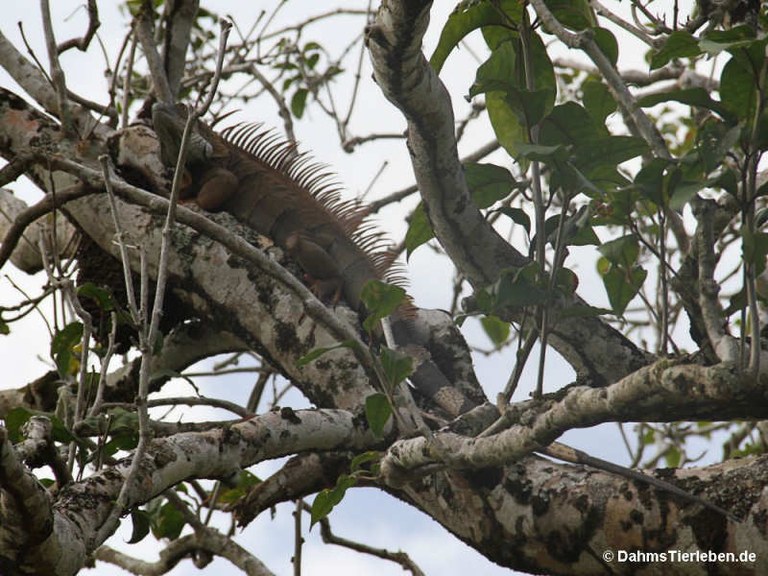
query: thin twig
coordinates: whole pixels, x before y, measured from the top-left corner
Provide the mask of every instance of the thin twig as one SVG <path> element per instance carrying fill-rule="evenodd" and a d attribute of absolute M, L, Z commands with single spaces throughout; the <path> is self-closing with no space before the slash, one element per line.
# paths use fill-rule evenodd
<path fill-rule="evenodd" d="M 56 92 L 59 118 L 62 124 L 62 128 L 65 136 L 70 136 L 74 135 L 74 125 L 67 97 L 66 79 L 58 57 L 59 55 L 54 34 L 49 4 L 49 0 L 41 0 L 41 10 L 43 22 L 43 27 L 51 70 L 51 77 L 52 83 Z"/>

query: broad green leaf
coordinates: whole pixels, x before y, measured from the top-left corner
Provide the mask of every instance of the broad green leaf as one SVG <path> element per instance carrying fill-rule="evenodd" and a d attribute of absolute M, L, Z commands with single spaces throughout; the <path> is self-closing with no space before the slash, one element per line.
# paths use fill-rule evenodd
<path fill-rule="evenodd" d="M 676 170 L 676 166 L 671 161 L 660 158 L 654 158 L 639 171 L 635 177 L 635 184 L 637 188 L 643 196 L 649 199 L 659 206 L 664 206 L 668 203 L 670 187 L 669 184 L 669 178 L 672 171 Z"/>
<path fill-rule="evenodd" d="M 392 414 L 392 409 L 386 396 L 381 393 L 375 393 L 366 397 L 365 402 L 365 415 L 372 433 L 377 437 L 382 437 L 385 426 Z"/>
<path fill-rule="evenodd" d="M 629 136 L 601 136 L 589 141 L 589 143 L 579 146 L 575 151 L 573 163 L 588 175 L 592 170 L 601 166 L 608 166 L 613 167 L 648 152 L 648 146 L 641 138 Z"/>
<path fill-rule="evenodd" d="M 499 347 L 505 343 L 508 339 L 510 334 L 510 324 L 492 315 L 487 315 L 480 319 L 483 329 L 494 345 L 494 346 Z"/>
<path fill-rule="evenodd" d="M 563 145 L 555 145 L 529 144 L 525 143 L 518 146 L 519 155 L 529 160 L 535 160 L 554 163 L 558 162 L 563 163 L 568 160 L 569 152 L 568 148 Z"/>
<path fill-rule="evenodd" d="M 663 45 L 653 53 L 650 65 L 651 70 L 655 70 L 663 66 L 673 59 L 680 58 L 693 58 L 697 56 L 702 52 L 697 39 L 687 31 L 673 31 L 667 38 Z"/>
<path fill-rule="evenodd" d="M 716 113 L 728 121 L 732 121 L 734 116 L 723 103 L 717 101 L 712 98 L 707 90 L 698 87 L 696 88 L 680 89 L 646 95 L 638 100 L 638 104 L 643 107 L 650 107 L 663 102 L 673 101 L 692 106 L 706 108 Z"/>
<path fill-rule="evenodd" d="M 670 446 L 664 453 L 665 463 L 670 468 L 679 468 L 682 458 L 682 453 L 678 448 L 674 446 Z"/>
<path fill-rule="evenodd" d="M 486 290 L 489 299 L 486 303 L 479 299 L 478 304 L 485 304 L 484 312 L 492 314 L 501 309 L 508 308 L 521 308 L 540 304 L 546 301 L 547 297 L 546 286 L 537 281 L 538 266 L 533 262 L 518 270 L 506 270 L 502 272 L 499 280 Z"/>
<path fill-rule="evenodd" d="M 333 489 L 325 489 L 320 491 L 315 498 L 311 507 L 311 526 L 329 515 L 333 508 L 341 502 L 347 490 L 356 484 L 355 478 L 348 475 L 342 475 L 337 478 L 337 483 Z"/>
<path fill-rule="evenodd" d="M 116 308 L 114 300 L 110 292 L 109 291 L 90 282 L 86 282 L 77 288 L 77 293 L 78 297 L 86 297 L 96 302 L 100 309 L 108 312 L 113 310 Z"/>
<path fill-rule="evenodd" d="M 152 534 L 158 539 L 165 538 L 172 540 L 177 539 L 186 524 L 184 517 L 181 512 L 171 502 L 166 502 L 153 514 L 150 513 Z"/>
<path fill-rule="evenodd" d="M 459 6 L 449 17 L 442 31 L 436 48 L 430 59 L 430 63 L 434 70 L 439 73 L 449 55 L 465 36 L 477 29 L 490 26 L 495 26 L 508 28 L 511 22 L 521 22 L 522 10 L 522 4 L 515 0 L 503 0 L 500 4 L 484 1 L 475 3 L 468 7 Z"/>
<path fill-rule="evenodd" d="M 501 207 L 498 211 L 511 219 L 515 223 L 524 227 L 528 236 L 530 237 L 531 229 L 531 222 L 530 218 L 526 212 L 520 208 L 508 207 Z"/>
<path fill-rule="evenodd" d="M 545 4 L 555 17 L 558 22 L 567 28 L 578 31 L 594 27 L 596 23 L 596 19 L 590 6 L 588 0 L 545 0 Z"/>
<path fill-rule="evenodd" d="M 361 300 L 365 306 L 368 315 L 363 323 L 364 328 L 370 333 L 381 319 L 387 317 L 396 309 L 407 301 L 406 293 L 404 289 L 378 280 L 371 280 L 364 285 L 360 295 Z"/>
<path fill-rule="evenodd" d="M 635 263 L 639 254 L 639 243 L 637 238 L 633 233 L 604 243 L 598 247 L 598 251 L 615 267 L 620 267 L 626 269 L 631 268 Z"/>
<path fill-rule="evenodd" d="M 524 81 L 523 63 L 519 61 L 518 53 L 521 49 L 519 41 L 515 39 L 507 39 L 499 44 L 492 52 L 489 58 L 478 68 L 474 82 L 469 91 L 469 98 L 485 93 L 489 94 L 499 92 L 503 94 L 504 102 L 508 109 L 516 115 L 520 123 L 527 126 L 533 126 L 550 110 L 553 103 L 554 87 L 546 71 L 554 69 L 545 52 L 536 58 L 545 68 L 545 73 L 534 74 L 532 90 L 528 88 Z M 531 50 L 544 50 L 535 34 L 531 39 Z"/>
<path fill-rule="evenodd" d="M 608 116 L 617 110 L 617 105 L 606 85 L 600 81 L 594 80 L 587 80 L 582 87 L 584 106 L 591 116 L 595 121 L 603 124 Z"/>
<path fill-rule="evenodd" d="M 519 87 L 516 77 L 516 65 L 517 55 L 514 41 L 510 39 L 501 43 L 497 48 L 493 50 L 488 59 L 478 67 L 474 82 L 470 88 L 469 93 L 470 98 L 484 93 L 498 91 L 507 92 L 510 88 Z"/>
<path fill-rule="evenodd" d="M 704 166 L 704 171 L 707 175 L 721 165 L 726 158 L 726 154 L 738 143 L 740 136 L 741 130 L 739 126 L 734 126 L 730 127 L 724 123 L 716 120 L 714 118 L 703 123 L 699 128 L 696 141 L 696 149 Z"/>
<path fill-rule="evenodd" d="M 292 114 L 297 118 L 301 118 L 305 110 L 308 93 L 308 89 L 301 88 L 296 91 L 292 96 L 290 105 Z"/>
<path fill-rule="evenodd" d="M 383 346 L 381 350 L 380 359 L 384 375 L 387 379 L 387 383 L 392 389 L 408 377 L 414 371 L 413 360 L 410 356 Z"/>
<path fill-rule="evenodd" d="M 753 264 L 755 273 L 758 277 L 765 269 L 766 265 L 766 256 L 768 256 L 768 233 L 762 232 L 751 232 L 745 225 L 741 230 L 743 245 L 743 256 L 745 263 Z"/>
<path fill-rule="evenodd" d="M 616 67 L 618 61 L 619 51 L 619 47 L 617 39 L 611 31 L 605 28 L 597 27 L 593 29 L 595 41 L 598 46 L 606 57 L 610 60 L 613 66 Z"/>
<path fill-rule="evenodd" d="M 738 49 L 752 47 L 757 41 L 752 28 L 746 25 L 741 25 L 725 30 L 713 30 L 707 33 L 704 39 L 699 42 L 700 49 L 712 55 L 716 55 L 725 50 L 732 52 Z"/>
<path fill-rule="evenodd" d="M 218 497 L 218 502 L 225 504 L 235 504 L 242 498 L 249 493 L 250 489 L 263 481 L 260 478 L 247 470 L 241 470 L 238 476 L 236 486 L 220 490 Z"/>
<path fill-rule="evenodd" d="M 146 537 L 150 530 L 150 516 L 145 510 L 136 509 L 131 511 L 132 531 L 132 535 L 128 542 L 130 544 L 136 544 Z"/>
<path fill-rule="evenodd" d="M 475 203 L 481 209 L 486 208 L 508 196 L 516 183 L 510 172 L 505 168 L 491 164 L 470 163 L 464 165 L 465 177 Z"/>
<path fill-rule="evenodd" d="M 635 266 L 628 270 L 614 266 L 603 276 L 603 280 L 613 312 L 618 316 L 622 316 L 630 301 L 636 296 L 643 284 L 648 273 L 641 266 Z"/>
<path fill-rule="evenodd" d="M 406 260 L 409 259 L 411 254 L 420 246 L 433 238 L 434 234 L 428 219 L 423 203 L 420 203 L 411 215 L 408 229 L 405 236 Z"/>
<path fill-rule="evenodd" d="M 762 77 L 764 66 L 766 43 L 766 39 L 756 42 L 732 52 L 732 58 L 724 65 L 720 80 L 720 97 L 723 104 L 741 120 L 744 120 L 746 125 L 751 126 L 758 104 L 758 87 L 765 81 Z"/>
<path fill-rule="evenodd" d="M 73 355 L 73 348 L 79 344 L 82 338 L 83 330 L 83 325 L 79 322 L 72 322 L 55 334 L 51 343 L 51 355 L 54 360 L 60 375 L 64 377 L 76 370 L 77 366 L 77 360 Z"/>
<path fill-rule="evenodd" d="M 21 432 L 22 426 L 36 413 L 22 407 L 18 407 L 10 410 L 4 417 L 4 424 L 6 429 L 8 430 L 9 438 L 13 443 L 19 443 L 23 438 Z"/>
<path fill-rule="evenodd" d="M 545 45 L 539 34 L 533 33 L 530 37 L 530 56 L 532 71 L 532 92 L 535 97 L 541 98 L 541 102 L 538 107 L 542 110 L 541 116 L 547 114 L 552 110 L 555 103 L 557 91 L 557 84 L 554 70 L 554 66 L 550 58 Z M 526 77 L 521 68 L 518 72 L 518 78 L 522 79 Z M 520 59 L 518 57 L 518 68 L 521 64 Z M 524 82 L 519 88 L 525 88 Z"/>
<path fill-rule="evenodd" d="M 350 464 L 350 471 L 354 473 L 360 470 L 362 470 L 365 465 L 372 462 L 377 462 L 381 459 L 381 454 L 376 451 L 366 451 L 365 453 L 359 454 L 353 458 Z"/>
<path fill-rule="evenodd" d="M 527 132 L 518 115 L 509 104 L 505 94 L 500 92 L 489 92 L 486 97 L 486 106 L 489 118 L 496 137 L 499 142 L 509 155 L 516 159 L 519 155 L 519 147 L 528 142 Z"/>
<path fill-rule="evenodd" d="M 602 122 L 596 122 L 585 108 L 574 102 L 567 102 L 553 108 L 549 115 L 541 123 L 540 144 L 553 146 L 558 145 L 583 145 L 596 139 L 600 136 L 607 136 L 608 132 Z"/>

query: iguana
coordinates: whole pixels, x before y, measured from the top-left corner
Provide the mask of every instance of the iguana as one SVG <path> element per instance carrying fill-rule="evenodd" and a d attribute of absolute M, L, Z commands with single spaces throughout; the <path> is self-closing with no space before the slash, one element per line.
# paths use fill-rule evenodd
<path fill-rule="evenodd" d="M 312 162 L 293 145 L 255 124 L 241 124 L 217 133 L 204 123 L 197 121 L 189 144 L 180 200 L 193 200 L 203 209 L 209 211 L 226 211 L 285 250 L 302 269 L 313 292 L 321 299 L 335 303 L 341 297 L 357 312 L 364 313 L 360 297 L 363 288 L 369 281 L 377 279 L 397 283 L 400 277 L 393 265 L 393 254 L 382 247 L 381 236 L 367 223 L 367 210 L 356 202 L 342 200 L 323 168 Z M 421 354 L 411 379 L 419 391 L 453 418 L 476 405 L 458 391 L 427 354 Z M 160 142 L 162 161 L 169 166 L 175 166 L 186 119 L 184 107 L 156 103 L 152 110 L 153 126 Z M 399 346 L 423 347 L 411 321 L 410 307 L 404 305 L 392 315 L 392 330 Z"/>
<path fill-rule="evenodd" d="M 226 211 L 259 233 L 270 238 L 296 261 L 305 273 L 313 290 L 319 297 L 335 301 L 341 296 L 355 310 L 363 312 L 360 295 L 365 284 L 374 279 L 392 279 L 392 257 L 388 251 L 381 249 L 380 237 L 365 224 L 366 210 L 355 202 L 342 201 L 321 167 L 312 163 L 293 146 L 258 125 L 244 124 L 225 129 L 220 135 L 202 122 L 197 122 L 190 141 L 180 199 L 193 200 L 202 208 L 209 211 Z M 555 442 L 536 451 L 565 461 L 588 466 L 639 481 L 690 500 L 735 519 L 729 512 L 667 482 L 591 456 L 560 443 Z M 454 387 L 431 359 L 422 359 L 411 378 L 418 390 L 454 418 L 479 405 Z M 163 163 L 175 167 L 186 120 L 185 108 L 156 102 L 152 109 L 152 120 L 160 142 Z M 393 319 L 393 330 L 400 346 L 412 344 L 409 340 L 416 337 L 407 312 L 395 312 Z"/>

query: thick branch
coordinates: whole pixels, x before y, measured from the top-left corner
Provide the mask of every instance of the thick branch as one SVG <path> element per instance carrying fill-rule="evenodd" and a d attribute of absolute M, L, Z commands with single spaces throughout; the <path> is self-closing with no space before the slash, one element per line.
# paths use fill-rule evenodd
<path fill-rule="evenodd" d="M 613 385 L 602 389 L 583 387 L 571 388 L 540 411 L 534 401 L 532 411 L 526 411 L 522 404 L 515 407 L 514 421 L 522 422 L 493 436 L 470 438 L 450 432 L 436 433 L 436 439 L 442 444 L 439 457 L 431 448 L 430 442 L 422 438 L 402 440 L 393 445 L 381 467 L 399 478 L 405 469 L 413 470 L 422 466 L 443 462 L 458 468 L 474 468 L 504 465 L 551 443 L 567 430 L 592 426 L 605 422 L 758 419 L 768 418 L 768 407 L 762 399 L 764 392 L 757 379 L 746 378 L 734 365 L 698 366 L 660 361 L 652 366 L 639 370 Z"/>
<path fill-rule="evenodd" d="M 128 492 L 128 508 L 145 503 L 171 486 L 190 478 L 225 478 L 245 467 L 264 460 L 304 451 L 349 449 L 362 450 L 374 448 L 378 442 L 352 413 L 326 410 L 284 411 L 271 412 L 231 426 L 202 433 L 183 433 L 172 437 L 153 440 L 139 470 L 139 476 Z M 0 526 L 23 528 L 23 535 L 7 532 L 0 550 L 27 550 L 26 557 L 14 559 L 14 564 L 30 573 L 62 576 L 75 574 L 83 565 L 87 555 L 102 543 L 94 538 L 112 510 L 112 503 L 121 489 L 131 463 L 128 459 L 83 481 L 68 486 L 59 493 L 51 522 L 51 511 L 41 487 L 36 490 L 37 482 L 13 457 L 13 451 L 3 435 L 1 475 L 3 489 L 13 488 L 16 505 L 23 501 L 24 505 L 19 511 L 35 521 L 36 531 L 20 521 L 0 521 Z M 33 541 L 29 533 L 38 535 Z"/>
<path fill-rule="evenodd" d="M 375 24 L 368 30 L 368 43 L 376 80 L 383 93 L 403 114 L 408 122 L 408 143 L 416 180 L 436 236 L 454 263 L 476 288 L 495 282 L 504 268 L 523 266 L 529 261 L 498 235 L 471 200 L 457 152 L 450 95 L 421 52 L 421 40 L 428 24 L 431 1 L 407 2 L 403 0 L 394 0 L 381 5 Z M 580 376 L 596 385 L 606 385 L 649 363 L 651 357 L 638 349 L 618 332 L 598 318 L 561 319 L 551 336 L 550 343 L 569 361 Z"/>

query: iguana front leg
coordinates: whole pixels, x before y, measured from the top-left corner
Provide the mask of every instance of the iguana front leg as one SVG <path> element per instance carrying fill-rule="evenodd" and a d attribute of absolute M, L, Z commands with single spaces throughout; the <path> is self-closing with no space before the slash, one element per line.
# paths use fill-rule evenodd
<path fill-rule="evenodd" d="M 214 212 L 221 210 L 228 200 L 234 195 L 238 188 L 239 182 L 238 178 L 229 170 L 220 167 L 216 167 L 208 170 L 201 176 L 197 193 L 194 197 L 195 202 L 204 210 Z M 186 196 L 182 194 L 182 200 Z"/>
<path fill-rule="evenodd" d="M 324 301 L 330 301 L 335 305 L 340 298 L 343 285 L 343 278 L 336 262 L 322 246 L 299 233 L 294 232 L 287 237 L 285 243 L 285 248 L 288 253 L 299 265 L 305 273 L 311 289 L 318 298 Z"/>

